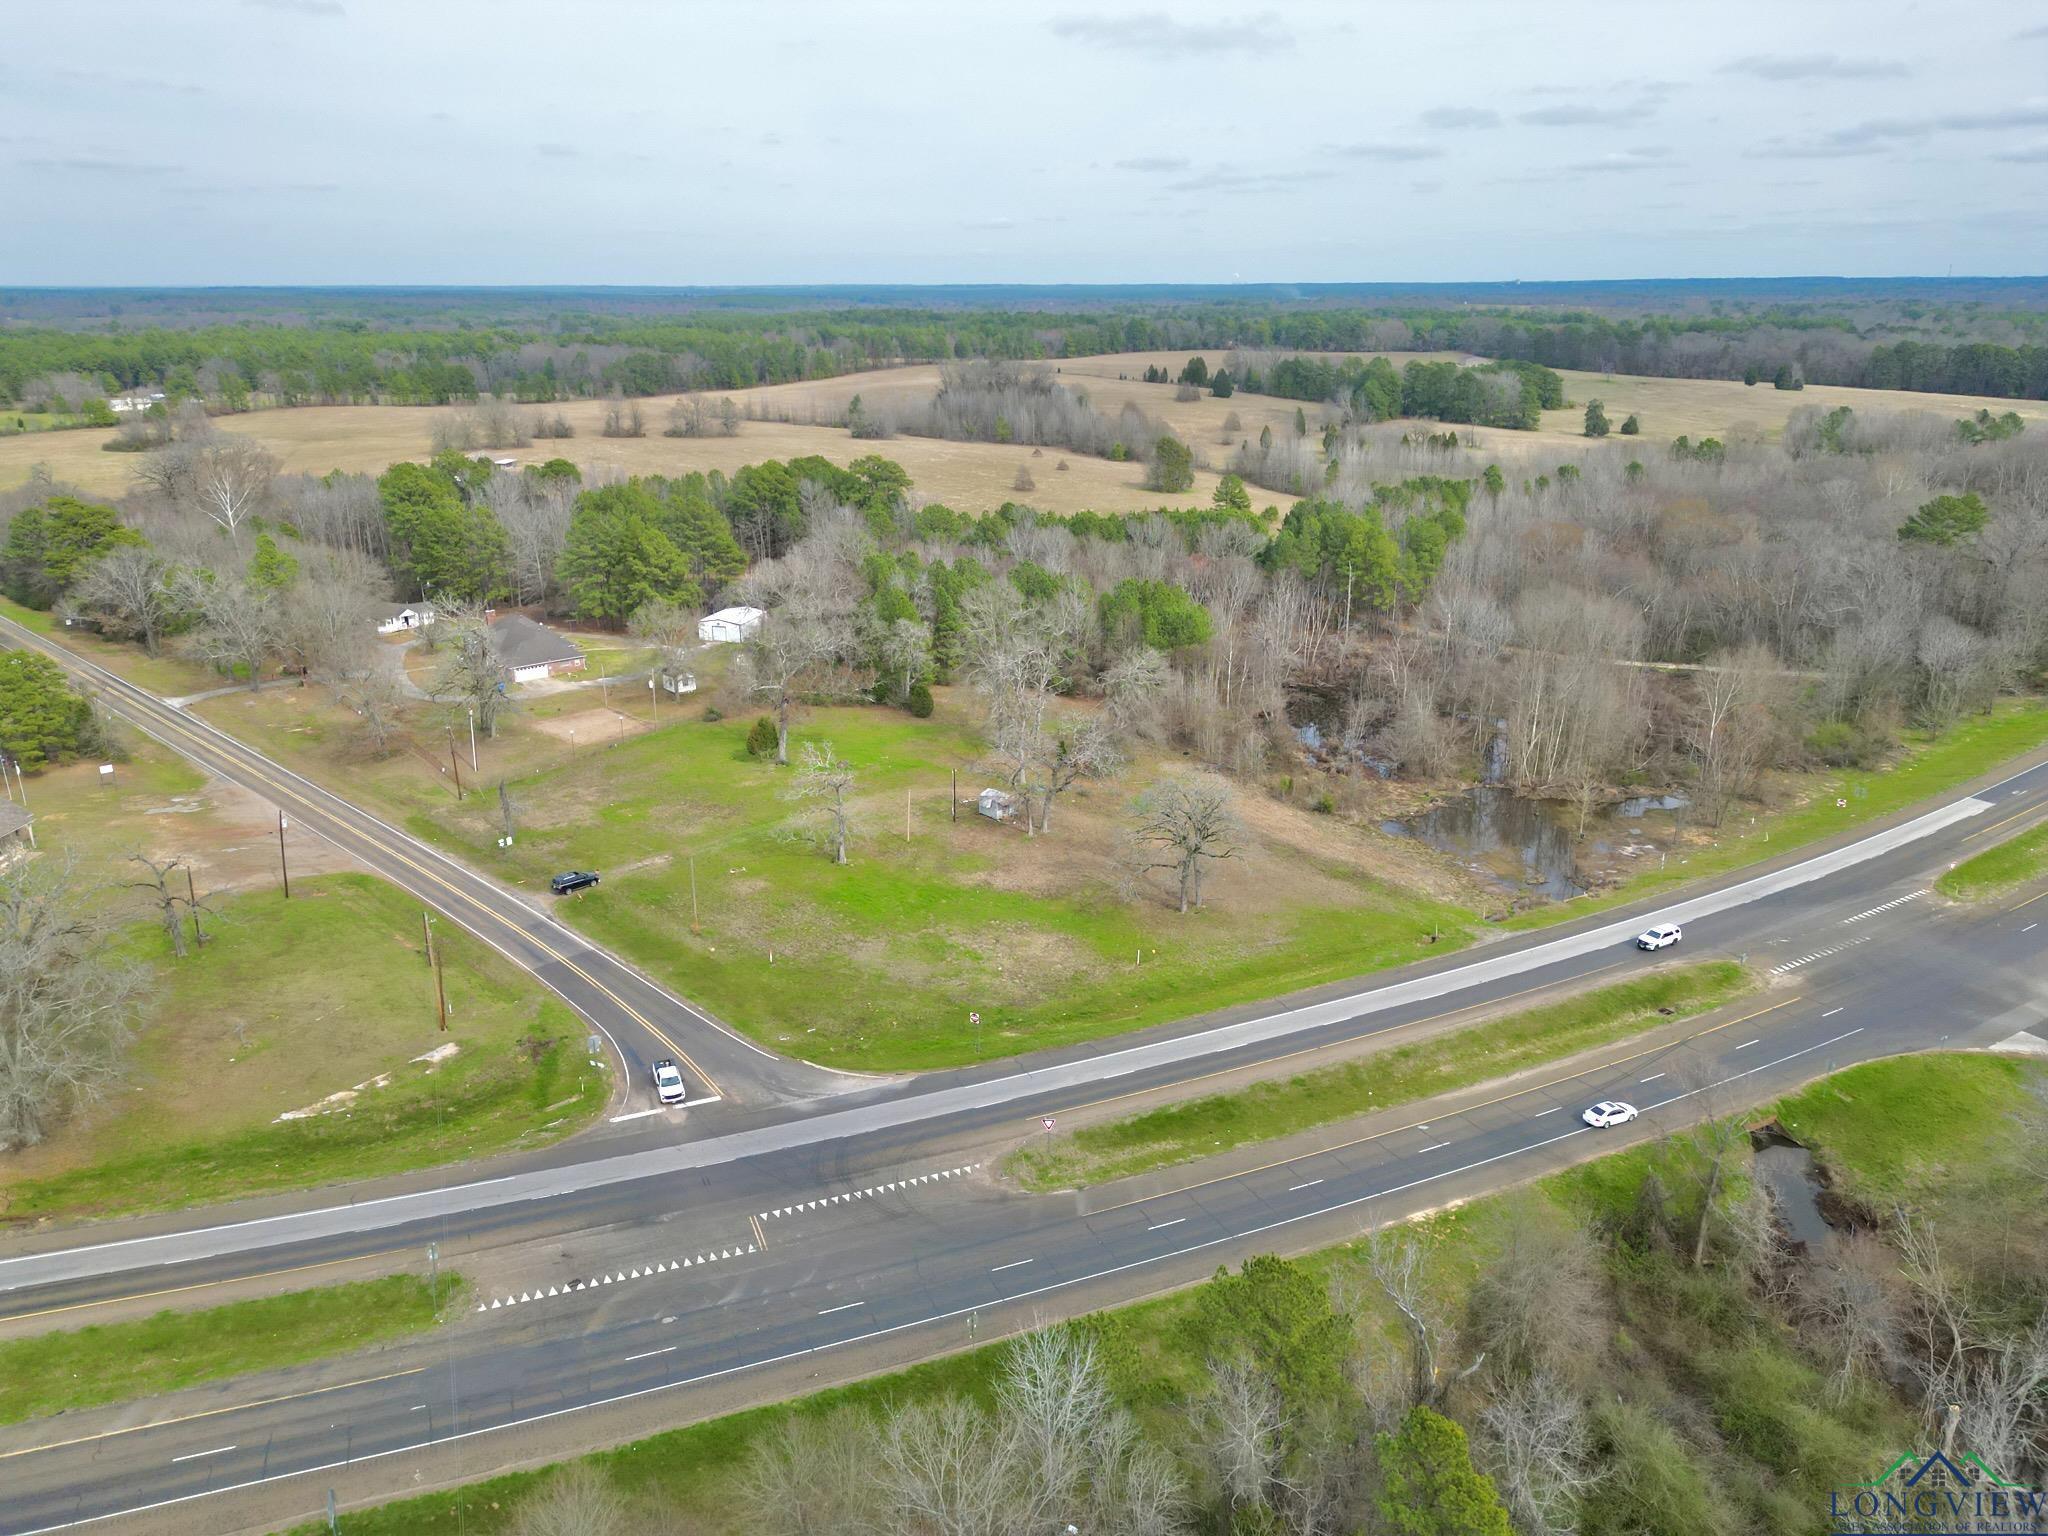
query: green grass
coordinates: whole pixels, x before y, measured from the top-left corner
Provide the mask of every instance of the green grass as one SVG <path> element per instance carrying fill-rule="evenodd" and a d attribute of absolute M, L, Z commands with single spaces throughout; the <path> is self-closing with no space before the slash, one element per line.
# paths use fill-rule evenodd
<path fill-rule="evenodd" d="M 147 656 L 138 646 L 103 639 L 89 629 L 65 627 L 52 613 L 27 608 L 0 597 L 0 614 L 36 633 L 57 641 L 66 649 L 109 670 L 144 689 L 168 696 L 179 696 L 226 685 L 229 680 L 201 663 L 190 661 L 168 651 L 155 657 Z"/>
<path fill-rule="evenodd" d="M 1004 1170 L 1028 1189 L 1047 1190 L 1099 1183 L 1187 1161 L 1504 1076 L 1622 1038 L 1654 1025 L 1716 1009 L 1754 984 L 1737 962 L 1719 961 L 1661 971 L 1351 1062 L 1172 1105 L 1079 1130 L 1046 1144 L 1039 1137 L 1010 1156 Z"/>
<path fill-rule="evenodd" d="M 439 1311 L 427 1280 L 401 1275 L 231 1303 L 199 1311 L 165 1311 L 138 1321 L 106 1324 L 0 1342 L 0 1423 L 13 1423 L 94 1405 L 156 1396 L 242 1374 L 327 1358 L 423 1332 L 460 1304 L 465 1286 L 452 1272 L 439 1279 Z"/>
<path fill-rule="evenodd" d="M 1851 1192 L 1874 1203 L 1916 1197 L 1996 1161 L 2015 1141 L 2013 1114 L 2025 1090 L 2029 1065 L 2019 1058 L 1979 1053 L 1943 1053 L 1887 1059 L 1853 1067 L 1813 1084 L 1776 1105 L 1777 1118 L 1790 1134 L 1814 1150 Z"/>
<path fill-rule="evenodd" d="M 1997 896 L 2048 874 L 2048 823 L 2040 824 L 1959 863 L 1935 882 L 1938 892 L 1953 899 L 1975 902 Z"/>
<path fill-rule="evenodd" d="M 437 1033 L 432 981 L 421 950 L 421 911 L 412 898 L 372 876 L 330 875 L 294 882 L 293 900 L 259 893 L 230 899 L 209 923 L 214 938 L 182 962 L 170 960 L 160 930 L 141 922 L 126 932 L 122 949 L 155 972 L 129 1071 L 130 1091 L 56 1147 L 62 1166 L 0 1185 L 9 1218 L 167 1209 L 340 1180 L 365 1178 L 546 1143 L 584 1125 L 607 1102 L 607 1075 L 582 1054 L 583 1031 L 567 1007 L 478 941 L 437 922 L 451 1012 L 450 1034 Z M 366 1090 L 348 1109 L 277 1124 L 274 1118 L 381 1074 L 390 1073 L 390 1084 Z M 409 1060 L 450 1040 L 461 1046 L 457 1056 L 430 1069 Z"/>
<path fill-rule="evenodd" d="M 493 788 L 458 805 L 440 777 L 410 756 L 350 771 L 350 788 L 422 838 L 545 897 L 546 877 L 565 867 L 598 868 L 600 888 L 558 908 L 564 918 L 778 1051 L 864 1070 L 924 1070 L 1093 1038 L 1332 981 L 1454 948 L 1467 940 L 1470 915 L 1297 849 L 1286 856 L 1314 894 L 1261 895 L 1265 909 L 1248 915 L 1224 896 L 1185 917 L 1149 897 L 1126 901 L 1116 889 L 1105 828 L 1152 770 L 1070 796 L 1049 837 L 1031 844 L 970 814 L 947 820 L 950 771 L 980 756 L 980 740 L 944 715 L 925 722 L 882 708 L 815 708 L 798 728 L 792 745 L 825 739 L 859 770 L 863 813 L 848 867 L 836 868 L 796 831 L 805 812 L 781 797 L 791 775 L 744 753 L 751 715 L 714 723 L 665 707 L 660 728 L 616 744 L 574 751 L 516 719 L 485 752 L 481 781 Z M 204 707 L 210 719 L 310 771 L 332 777 L 347 721 L 274 694 L 256 702 L 225 698 Z M 501 773 L 519 808 L 516 847 L 502 851 L 495 786 Z M 904 792 L 913 793 L 913 839 L 903 841 Z M 693 932 L 690 858 L 694 855 L 699 922 Z M 571 695 L 534 702 L 537 719 Z"/>
<path fill-rule="evenodd" d="M 1987 714 L 1968 718 L 1941 735 L 1909 734 L 1906 754 L 1893 766 L 1874 772 L 1832 773 L 1815 778 L 1802 805 L 1758 817 L 1752 831 L 1743 812 L 1733 812 L 1718 844 L 1692 850 L 1663 869 L 1647 869 L 1615 890 L 1517 914 L 1501 926 L 1511 930 L 1543 927 L 1644 898 L 1690 881 L 1711 878 L 1854 828 L 1958 787 L 2006 762 L 2048 744 L 2048 705 L 2037 699 L 2006 700 Z"/>

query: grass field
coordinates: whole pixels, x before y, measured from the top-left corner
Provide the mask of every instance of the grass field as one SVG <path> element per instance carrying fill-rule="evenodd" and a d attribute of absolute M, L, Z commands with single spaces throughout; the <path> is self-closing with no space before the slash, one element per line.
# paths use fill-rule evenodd
<path fill-rule="evenodd" d="M 1960 863 L 1935 881 L 1939 893 L 1957 900 L 1982 900 L 2008 892 L 2048 874 L 2048 823 L 2031 828 Z"/>
<path fill-rule="evenodd" d="M 1051 1139 L 1035 1138 L 1006 1159 L 1004 1172 L 1030 1190 L 1088 1186 L 1196 1159 L 1527 1070 L 1656 1026 L 1717 1008 L 1754 985 L 1753 978 L 1735 962 L 1721 961 L 1669 969 L 1349 1062 L 1112 1120 Z"/>
<path fill-rule="evenodd" d="M 1215 867 L 1205 909 L 1182 918 L 1155 892 L 1124 899 L 1115 860 L 1130 795 L 1167 766 L 1152 762 L 1064 797 L 1050 836 L 1035 838 L 946 807 L 955 768 L 964 800 L 977 790 L 980 743 L 952 698 L 928 722 L 879 708 L 817 708 L 797 727 L 796 742 L 828 740 L 859 772 L 857 832 L 850 865 L 836 869 L 803 831 L 807 812 L 781 797 L 790 774 L 744 754 L 751 716 L 706 723 L 701 705 L 664 711 L 659 729 L 646 729 L 644 700 L 625 731 L 588 689 L 541 698 L 482 749 L 481 793 L 458 805 L 444 776 L 411 754 L 376 765 L 347 758 L 348 717 L 297 691 L 225 697 L 200 707 L 209 719 L 309 772 L 335 778 L 416 833 L 539 895 L 560 868 L 596 868 L 605 883 L 559 908 L 567 919 L 778 1050 L 840 1066 L 881 1070 L 935 1067 L 1089 1038 L 1369 971 L 1463 943 L 1469 915 L 1446 899 L 1457 887 L 1417 852 L 1246 793 L 1238 804 L 1249 831 L 1238 856 Z M 518 808 L 515 848 L 499 850 L 501 778 Z"/>
<path fill-rule="evenodd" d="M 1016 498 L 1052 512 L 1136 510 L 1167 499 L 1144 489 L 1142 466 L 1014 445 L 945 442 L 904 436 L 879 443 L 853 440 L 843 428 L 808 423 L 837 420 L 856 392 L 869 407 L 930 394 L 939 382 L 937 366 L 923 365 L 731 392 L 736 403 L 773 419 L 744 422 L 738 436 L 684 439 L 662 436 L 670 399 L 640 401 L 650 435 L 635 440 L 600 437 L 604 401 L 563 402 L 558 408 L 578 434 L 567 442 L 541 441 L 515 452 L 524 462 L 566 456 L 586 471 L 678 474 L 816 453 L 842 465 L 873 450 L 900 461 L 924 496 L 976 512 Z M 2048 404 L 1813 385 L 1794 393 L 1729 381 L 1615 377 L 1566 371 L 1570 407 L 1548 412 L 1535 433 L 1479 429 L 1480 450 L 1469 455 L 1474 474 L 1491 458 L 1631 451 L 1626 438 L 1593 444 L 1582 437 L 1584 402 L 1598 396 L 1616 424 L 1633 411 L 1642 417 L 1644 442 L 1662 446 L 1678 435 L 1778 434 L 1793 408 L 1847 404 L 1863 412 L 1924 410 L 1956 419 L 1983 407 L 2048 421 Z M 334 469 L 377 473 L 399 459 L 426 459 L 441 410 L 426 407 L 320 406 L 221 418 L 218 427 L 262 440 L 290 471 L 318 474 Z M 1117 354 L 1052 362 L 1070 388 L 1085 389 L 1098 408 L 1113 416 L 1128 401 L 1163 421 L 1215 466 L 1223 465 L 1235 440 L 1292 431 L 1298 402 L 1255 396 L 1176 402 L 1174 385 L 1138 382 L 1145 365 L 1157 363 L 1177 371 L 1190 352 Z M 132 456 L 101 451 L 113 428 L 0 436 L 0 488 L 20 482 L 40 463 L 62 481 L 96 494 L 117 495 L 131 482 Z M 1177 503 L 1207 502 L 1217 476 L 1207 470 Z M 1293 498 L 1261 490 L 1257 504 L 1287 507 Z M 1019 470 L 1029 470 L 1036 488 L 1024 494 L 1012 489 Z M 1227 445 L 1222 423 L 1234 412 L 1241 424 Z M 1394 365 L 1448 354 L 1393 354 Z M 1205 349 L 1200 355 L 1219 366 L 1228 349 Z"/>
<path fill-rule="evenodd" d="M 0 1166 L 0 1209 L 8 1218 L 165 1209 L 387 1173 L 545 1143 L 580 1127 L 606 1103 L 607 1079 L 582 1053 L 583 1032 L 566 1006 L 459 929 L 436 923 L 451 1011 L 449 1034 L 438 1034 L 432 978 L 423 960 L 420 908 L 397 889 L 368 876 L 339 874 L 294 882 L 293 898 L 251 893 L 222 903 L 207 945 L 181 962 L 169 960 L 160 932 L 138 923 L 125 934 L 122 949 L 154 972 L 124 1091 Z M 302 1119 L 276 1119 L 354 1089 L 360 1091 Z M 450 1043 L 460 1047 L 451 1058 L 422 1063 L 415 1059 Z"/>
<path fill-rule="evenodd" d="M 1718 1266 L 1697 1274 L 1661 1252 L 1612 1259 L 1613 1332 L 1597 1365 L 1608 1373 L 1598 1424 L 1604 1453 L 1619 1459 L 1625 1473 L 1600 1488 L 1601 1531 L 1684 1530 L 1691 1536 L 1736 1536 L 1812 1530 L 1813 1485 L 1824 1486 L 1839 1459 L 1872 1476 L 1913 1432 L 1910 1416 L 1888 1398 L 1861 1390 L 1838 1402 L 1786 1330 Z M 994 1344 L 807 1397 L 679 1428 L 585 1458 L 627 1500 L 629 1525 L 737 1536 L 753 1528 L 734 1496 L 734 1470 L 791 1419 L 818 1419 L 844 1407 L 872 1413 L 954 1395 L 986 1403 L 1002 1366 L 1004 1345 Z M 1840 1180 L 1882 1179 L 1925 1130 L 1950 1137 L 1958 1158 L 1978 1157 L 1991 1176 L 2012 1181 L 2012 1144 L 1997 1133 L 1996 1112 L 2014 1100 L 2030 1066 L 1979 1056 L 1925 1056 L 1853 1068 L 1775 1106 L 1781 1121 L 1800 1124 Z M 1444 1317 L 1459 1318 L 1470 1286 L 1509 1221 L 1548 1223 L 1634 1208 L 1658 1145 L 1606 1157 L 1532 1186 L 1491 1196 L 1417 1226 L 1429 1255 L 1431 1297 Z M 1165 1445 L 1179 1445 L 1217 1343 L 1202 1328 L 1199 1287 L 1087 1318 L 1117 1398 Z M 342 1522 L 354 1536 L 409 1536 L 448 1530 L 491 1536 L 513 1529 L 520 1502 L 553 1473 L 541 1467 L 351 1513 Z M 1971 1082 L 1970 1105 L 1994 1112 L 1961 1128 L 1892 1123 L 1901 1102 L 1922 1098 L 1961 1108 L 1951 1092 Z M 1348 1243 L 1296 1261 L 1319 1279 L 1358 1262 Z M 291 1536 L 318 1536 L 325 1526 L 306 1525 Z"/>
<path fill-rule="evenodd" d="M 105 640 L 88 629 L 66 627 L 49 612 L 29 609 L 0 596 L 0 614 L 35 632 L 55 639 L 80 656 L 110 670 L 133 684 L 165 696 L 176 697 L 226 685 L 228 680 L 202 664 L 168 651 L 154 658 L 147 655 L 137 646 Z M 0 635 L 0 649 L 9 647 L 8 638 Z"/>
<path fill-rule="evenodd" d="M 426 1331 L 460 1305 L 465 1288 L 460 1275 L 449 1272 L 432 1289 L 424 1278 L 394 1276 L 237 1302 L 199 1311 L 166 1311 L 146 1319 L 41 1334 L 0 1343 L 0 1423 L 13 1423 L 99 1404 L 152 1397 L 230 1377 L 339 1355 Z"/>
<path fill-rule="evenodd" d="M 1687 882 L 1714 877 L 1886 816 L 1960 786 L 2048 743 L 2048 705 L 2037 699 L 2005 700 L 1989 713 L 1965 719 L 1938 737 L 1913 732 L 1898 760 L 1884 770 L 1817 774 L 1801 784 L 1802 799 L 1784 809 L 1758 814 L 1752 827 L 1745 813 L 1734 813 L 1716 838 L 1670 860 L 1664 869 L 1648 868 L 1619 887 L 1595 896 L 1523 911 L 1502 925 L 1509 929 L 1538 928 L 1644 898 Z"/>

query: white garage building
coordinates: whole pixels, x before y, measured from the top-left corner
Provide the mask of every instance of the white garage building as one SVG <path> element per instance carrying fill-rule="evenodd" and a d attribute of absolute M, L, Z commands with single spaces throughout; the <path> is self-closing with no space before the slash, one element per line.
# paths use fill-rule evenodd
<path fill-rule="evenodd" d="M 701 642 L 715 644 L 744 642 L 757 633 L 765 616 L 764 611 L 755 607 L 739 606 L 724 609 L 706 616 L 699 622 L 699 638 Z"/>

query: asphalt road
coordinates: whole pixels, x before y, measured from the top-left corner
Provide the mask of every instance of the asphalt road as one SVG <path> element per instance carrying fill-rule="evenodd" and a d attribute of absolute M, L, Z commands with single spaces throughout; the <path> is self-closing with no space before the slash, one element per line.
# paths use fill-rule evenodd
<path fill-rule="evenodd" d="M 1781 980 L 1754 1008 L 1651 1051 L 1621 1045 L 1570 1077 L 1540 1074 L 1376 1117 L 1362 1138 L 1276 1160 L 1249 1155 L 1075 1194 L 1017 1197 L 961 1162 L 957 1147 L 1085 1104 L 1277 1058 L 1598 971 L 1658 963 L 1626 947 L 1645 913 L 1482 949 L 1302 1002 L 993 1067 L 804 1098 L 803 1068 L 756 1067 L 755 1050 L 497 888 L 161 705 L 108 696 L 170 744 L 234 778 L 252 777 L 367 844 L 370 865 L 441 891 L 451 919 L 530 932 L 539 965 L 575 962 L 549 982 L 597 1019 L 654 1017 L 751 1090 L 750 1099 L 659 1118 L 455 1185 L 442 1173 L 340 1205 L 304 1199 L 10 1240 L 0 1261 L 0 1319 L 429 1243 L 454 1257 L 515 1238 L 522 1244 L 465 1321 L 356 1380 L 314 1370 L 265 1393 L 252 1381 L 0 1430 L 0 1533 L 42 1531 L 146 1508 L 199 1519 L 183 1501 L 320 1472 L 345 1498 L 399 1491 L 401 1469 L 423 1454 L 567 1413 L 665 1393 L 683 1405 L 731 1379 L 898 1339 L 925 1350 L 956 1344 L 967 1319 L 1052 1315 L 1184 1282 L 1250 1250 L 1299 1248 L 1516 1181 L 1857 1060 L 1946 1043 L 1983 1045 L 2029 1030 L 2048 1036 L 2043 906 L 1951 910 L 1925 893 L 1947 863 L 2048 810 L 2048 764 L 1854 844 L 1657 908 L 1688 926 L 1683 955 L 1740 954 Z M 1604 1096 L 1638 1103 L 1644 1118 L 1625 1132 L 1591 1132 L 1575 1116 Z"/>

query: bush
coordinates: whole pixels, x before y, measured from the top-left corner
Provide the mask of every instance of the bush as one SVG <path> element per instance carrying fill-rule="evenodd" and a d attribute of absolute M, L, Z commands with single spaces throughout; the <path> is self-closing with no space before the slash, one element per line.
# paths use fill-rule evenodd
<path fill-rule="evenodd" d="M 750 756 L 757 758 L 773 757 L 777 749 L 778 733 L 774 720 L 768 714 L 757 717 L 748 734 L 746 741 L 746 749 Z"/>
<path fill-rule="evenodd" d="M 717 723 L 725 718 L 722 710 L 713 705 L 707 705 L 703 710 L 701 718 L 706 723 Z"/>
<path fill-rule="evenodd" d="M 913 685 L 909 692 L 906 707 L 911 716 L 922 719 L 931 717 L 934 711 L 935 703 L 931 689 L 927 684 L 920 682 Z"/>
<path fill-rule="evenodd" d="M 1884 750 L 1884 740 L 1866 729 L 1847 721 L 1833 720 L 1819 723 L 1807 737 L 1806 749 L 1828 767 L 1865 767 Z"/>

